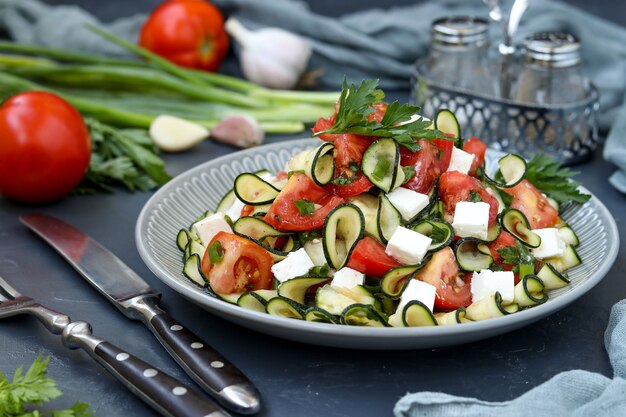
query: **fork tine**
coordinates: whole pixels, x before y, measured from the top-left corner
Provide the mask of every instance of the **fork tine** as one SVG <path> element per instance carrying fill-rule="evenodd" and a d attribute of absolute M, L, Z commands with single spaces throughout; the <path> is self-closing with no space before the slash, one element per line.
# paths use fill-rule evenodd
<path fill-rule="evenodd" d="M 13 299 L 18 298 L 21 294 L 10 285 L 0 276 L 0 302 L 10 300 L 8 299 Z M 2 296 L 5 294 L 9 296 L 9 298 Z"/>

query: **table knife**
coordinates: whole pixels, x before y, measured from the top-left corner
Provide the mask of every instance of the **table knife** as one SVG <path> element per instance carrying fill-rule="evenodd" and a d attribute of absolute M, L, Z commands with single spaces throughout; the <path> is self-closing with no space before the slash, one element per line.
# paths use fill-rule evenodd
<path fill-rule="evenodd" d="M 204 341 L 177 322 L 159 306 L 160 293 L 153 289 L 138 275 L 111 252 L 89 236 L 76 228 L 54 217 L 44 214 L 34 213 L 20 216 L 20 221 L 43 239 L 57 251 L 93 286 L 129 318 L 142 321 L 146 325 L 175 360 L 199 385 L 227 409 L 243 414 L 254 414 L 260 410 L 260 393 L 242 372 Z"/>

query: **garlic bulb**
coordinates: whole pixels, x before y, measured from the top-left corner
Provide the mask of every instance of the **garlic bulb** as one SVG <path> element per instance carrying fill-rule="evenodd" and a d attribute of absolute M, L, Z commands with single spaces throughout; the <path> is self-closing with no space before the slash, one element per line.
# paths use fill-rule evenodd
<path fill-rule="evenodd" d="M 287 89 L 293 88 L 306 68 L 312 51 L 309 43 L 299 36 L 279 28 L 265 28 L 254 31 L 247 30 L 236 18 L 229 18 L 225 24 L 225 29 L 238 43 L 241 47 L 239 59 L 243 74 L 248 80 L 260 85 L 272 88 Z"/>
<path fill-rule="evenodd" d="M 178 117 L 167 115 L 159 115 L 152 122 L 149 129 L 149 135 L 157 147 L 163 151 L 174 152 L 178 152 L 186 150 L 196 145 L 209 136 L 209 130 L 198 124 Z"/>
<path fill-rule="evenodd" d="M 233 115 L 225 118 L 214 127 L 211 131 L 211 138 L 220 142 L 238 147 L 245 148 L 261 144 L 264 139 L 264 133 L 256 119 L 248 115 Z"/>

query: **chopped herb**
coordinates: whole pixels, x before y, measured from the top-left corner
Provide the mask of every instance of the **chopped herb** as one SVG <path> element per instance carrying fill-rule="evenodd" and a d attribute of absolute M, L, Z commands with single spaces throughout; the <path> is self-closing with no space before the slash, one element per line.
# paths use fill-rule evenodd
<path fill-rule="evenodd" d="M 520 253 L 517 247 L 513 246 L 507 246 L 497 250 L 498 254 L 502 257 L 502 262 L 506 264 L 513 265 L 518 264 L 520 257 Z"/>
<path fill-rule="evenodd" d="M 312 230 L 310 231 L 304 231 L 299 233 L 298 235 L 298 239 L 301 245 L 303 245 L 307 242 L 311 240 L 320 238 L 322 233 L 318 230 Z"/>
<path fill-rule="evenodd" d="M 301 200 L 295 200 L 293 203 L 296 207 L 301 215 L 305 216 L 306 215 L 313 215 L 315 210 L 315 204 L 312 202 L 308 200 L 304 199 L 299 199 Z"/>
<path fill-rule="evenodd" d="M 353 161 L 350 161 L 348 165 L 349 165 L 349 168 L 352 172 L 357 173 L 360 169 L 360 165 Z"/>
<path fill-rule="evenodd" d="M 470 190 L 469 199 L 470 202 L 475 202 L 473 203 L 479 202 L 483 202 L 483 200 L 479 193 L 475 190 Z"/>
<path fill-rule="evenodd" d="M 414 177 L 415 173 L 415 168 L 412 166 L 403 166 L 401 167 L 404 174 L 404 182 L 403 184 L 409 181 Z"/>
<path fill-rule="evenodd" d="M 336 119 L 329 129 L 318 132 L 314 135 L 341 133 L 351 133 L 368 136 L 386 137 L 394 139 L 400 145 L 414 152 L 421 148 L 413 138 L 434 139 L 438 138 L 445 139 L 443 132 L 430 128 L 431 122 L 421 117 L 413 118 L 419 111 L 420 107 L 402 104 L 397 101 L 389 104 L 381 121 L 367 120 L 374 109 L 372 106 L 381 102 L 384 97 L 383 91 L 378 88 L 378 80 L 370 80 L 364 81 L 357 87 L 353 84 L 348 85 L 344 78 Z"/>
<path fill-rule="evenodd" d="M 225 214 L 224 217 L 225 220 L 231 228 L 233 227 L 234 223 L 232 219 L 229 215 Z"/>
<path fill-rule="evenodd" d="M 384 179 L 391 165 L 391 162 L 387 159 L 381 157 L 381 158 L 378 159 L 373 171 L 372 172 L 372 176 L 378 180 L 380 181 Z"/>
<path fill-rule="evenodd" d="M 346 177 L 342 175 L 340 175 L 331 181 L 332 184 L 337 185 L 347 185 L 352 183 L 354 179 Z"/>
<path fill-rule="evenodd" d="M 510 207 L 511 204 L 513 200 L 513 196 L 508 194 L 508 193 L 503 192 L 499 192 L 500 196 L 505 205 L 505 206 Z"/>
<path fill-rule="evenodd" d="M 528 161 L 527 166 L 526 179 L 541 191 L 558 202 L 562 203 L 571 201 L 580 204 L 584 203 L 590 199 L 591 195 L 582 193 L 578 189 L 579 183 L 570 179 L 573 175 L 578 174 L 566 167 L 561 166 L 552 156 L 544 154 L 538 154 Z"/>
<path fill-rule="evenodd" d="M 516 247 L 509 246 L 499 249 L 498 252 L 502 258 L 502 263 L 510 265 L 516 265 L 513 269 L 514 272 L 519 272 L 521 278 L 526 275 L 534 272 L 535 259 L 525 246 L 519 242 L 516 242 Z"/>
<path fill-rule="evenodd" d="M 444 242 L 448 238 L 449 234 L 449 232 L 446 228 L 438 226 L 430 221 L 431 229 L 431 233 L 430 238 L 431 238 L 433 242 L 438 243 Z"/>
<path fill-rule="evenodd" d="M 325 264 L 321 266 L 315 266 L 311 268 L 308 272 L 308 276 L 317 277 L 327 277 L 329 276 L 330 268 L 327 264 Z"/>
<path fill-rule="evenodd" d="M 209 258 L 212 265 L 214 265 L 220 262 L 224 257 L 224 250 L 219 240 L 216 240 L 210 245 L 208 250 L 209 254 Z"/>
<path fill-rule="evenodd" d="M 305 171 L 303 170 L 292 170 L 294 171 L 289 171 L 287 175 L 287 176 L 289 180 L 292 176 L 292 175 L 297 173 L 301 174 L 305 174 Z"/>

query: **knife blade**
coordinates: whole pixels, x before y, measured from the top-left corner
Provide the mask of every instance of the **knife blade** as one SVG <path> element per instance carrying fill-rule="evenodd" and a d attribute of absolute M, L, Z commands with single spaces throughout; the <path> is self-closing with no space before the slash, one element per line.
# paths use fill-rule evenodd
<path fill-rule="evenodd" d="M 39 213 L 20 215 L 20 221 L 50 245 L 72 265 L 75 270 L 129 318 L 141 321 L 146 325 L 175 360 L 199 385 L 225 407 L 240 414 L 254 414 L 260 410 L 260 393 L 243 373 L 207 343 L 177 322 L 159 306 L 160 293 L 152 288 L 138 275 L 105 247 L 80 230 L 54 217 Z"/>

